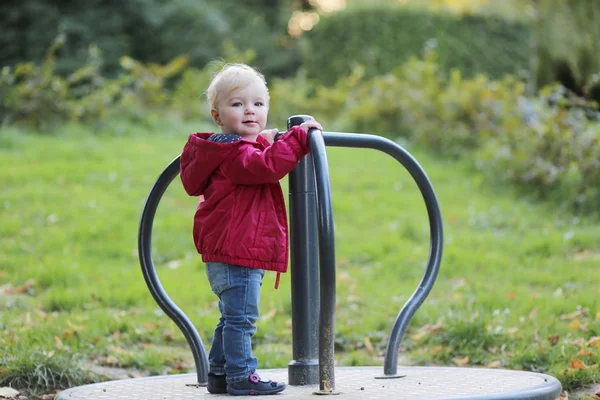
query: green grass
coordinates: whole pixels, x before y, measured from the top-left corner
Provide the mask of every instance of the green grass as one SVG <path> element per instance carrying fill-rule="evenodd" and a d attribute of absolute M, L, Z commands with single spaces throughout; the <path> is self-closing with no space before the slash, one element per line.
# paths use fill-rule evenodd
<path fill-rule="evenodd" d="M 166 122 L 161 126 L 111 125 L 117 134 L 89 131 L 79 126 L 68 126 L 55 135 L 31 135 L 10 127 L 0 131 L 0 350 L 0 383 L 26 385 L 23 376 L 67 375 L 73 379 L 53 379 L 51 386 L 66 387 L 85 380 L 80 373 L 92 364 L 141 369 L 153 374 L 186 372 L 194 366 L 183 335 L 153 301 L 142 278 L 137 255 L 137 229 L 142 206 L 150 188 L 160 172 L 179 153 L 194 125 Z M 600 335 L 600 300 L 597 295 L 600 228 L 595 220 L 562 214 L 549 205 L 531 202 L 506 186 L 487 184 L 467 163 L 442 159 L 417 148 L 409 147 L 434 184 L 442 209 L 445 228 L 445 250 L 439 277 L 428 299 L 414 317 L 400 348 L 414 364 L 486 366 L 539 371 L 557 376 L 568 390 L 598 380 L 598 368 L 574 369 L 574 359 L 591 366 L 599 363 L 600 356 L 591 339 Z M 421 279 L 429 247 L 428 221 L 421 196 L 407 172 L 387 155 L 371 150 L 330 148 L 328 152 L 332 183 L 336 235 L 337 271 L 336 356 L 339 365 L 382 365 L 387 337 L 395 317 Z M 197 199 L 187 197 L 176 179 L 161 201 L 155 222 L 153 245 L 158 274 L 168 294 L 193 321 L 208 348 L 217 315 L 215 299 L 206 281 L 202 265 L 192 243 L 190 229 Z M 286 366 L 291 359 L 291 311 L 289 274 L 284 275 L 279 290 L 273 290 L 275 274 L 267 273 L 261 301 L 262 316 L 254 342 L 261 368 Z M 29 365 L 41 354 L 47 359 L 75 360 L 66 371 L 51 363 L 38 375 Z"/>

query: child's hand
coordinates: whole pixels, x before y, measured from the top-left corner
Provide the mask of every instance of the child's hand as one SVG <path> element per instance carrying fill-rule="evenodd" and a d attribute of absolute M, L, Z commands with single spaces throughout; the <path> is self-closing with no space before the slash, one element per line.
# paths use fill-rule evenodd
<path fill-rule="evenodd" d="M 276 129 L 265 129 L 267 130 L 263 130 L 260 134 L 262 136 L 271 144 L 275 143 L 274 142 L 275 135 L 280 132 Z"/>
<path fill-rule="evenodd" d="M 309 120 L 302 123 L 300 126 L 304 128 L 307 132 L 311 129 L 315 129 L 322 130 L 322 127 L 320 123 L 313 119 L 314 120 Z"/>

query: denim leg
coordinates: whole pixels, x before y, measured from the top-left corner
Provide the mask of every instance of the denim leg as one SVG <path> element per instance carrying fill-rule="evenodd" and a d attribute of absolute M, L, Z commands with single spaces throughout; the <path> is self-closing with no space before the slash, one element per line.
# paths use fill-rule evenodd
<path fill-rule="evenodd" d="M 209 354 L 209 372 L 214 374 L 219 375 L 225 374 L 225 363 L 226 361 L 223 346 L 223 339 L 222 335 L 224 323 L 224 318 L 221 316 L 217 325 L 215 329 L 213 338 Z M 222 303 L 219 299 L 218 307 L 221 315 L 223 311 L 222 307 Z"/>
<path fill-rule="evenodd" d="M 225 364 L 226 360 L 224 354 L 222 333 L 224 324 L 223 311 L 223 304 L 220 298 L 221 293 L 228 288 L 230 283 L 229 272 L 229 268 L 227 264 L 215 263 L 206 263 L 206 274 L 212 290 L 219 298 L 218 306 L 220 313 L 220 318 L 215 330 L 209 354 L 209 372 L 216 374 L 225 374 Z"/>
<path fill-rule="evenodd" d="M 221 361 L 225 361 L 225 370 L 228 382 L 245 381 L 257 368 L 257 360 L 252 353 L 251 338 L 256 332 L 256 322 L 259 316 L 260 289 L 265 271 L 261 269 L 254 269 L 219 263 L 206 263 L 207 275 L 213 291 L 219 298 L 220 321 L 215 330 L 216 344 L 214 339 L 209 356 L 211 372 L 218 373 Z M 220 358 L 219 349 L 223 348 L 224 357 Z M 221 346 L 218 342 L 220 336 Z M 220 329 L 221 334 L 217 335 Z"/>
<path fill-rule="evenodd" d="M 223 311 L 222 315 L 224 319 L 223 335 L 224 351 L 226 360 L 225 369 L 228 382 L 237 382 L 246 380 L 250 374 L 256 371 L 258 363 L 252 352 L 251 338 L 256 332 L 256 322 L 259 316 L 259 308 L 260 290 L 265 270 L 233 266 L 229 266 L 230 278 L 230 287 L 221 294 L 221 299 L 223 303 Z"/>

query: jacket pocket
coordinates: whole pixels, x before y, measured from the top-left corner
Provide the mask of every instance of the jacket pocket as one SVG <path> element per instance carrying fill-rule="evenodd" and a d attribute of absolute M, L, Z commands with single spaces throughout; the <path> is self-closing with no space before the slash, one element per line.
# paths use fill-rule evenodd
<path fill-rule="evenodd" d="M 212 290 L 218 297 L 226 290 L 230 287 L 230 281 L 229 266 L 224 263 L 216 263 L 210 262 L 206 264 L 206 273 Z"/>

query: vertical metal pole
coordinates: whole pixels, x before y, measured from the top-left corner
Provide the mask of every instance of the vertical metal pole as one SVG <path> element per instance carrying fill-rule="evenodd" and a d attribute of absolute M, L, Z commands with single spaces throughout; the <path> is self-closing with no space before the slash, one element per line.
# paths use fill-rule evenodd
<path fill-rule="evenodd" d="M 334 345 L 335 333 L 336 280 L 335 239 L 329 169 L 324 140 L 321 132 L 314 130 L 310 134 L 309 142 L 314 164 L 316 182 L 318 213 L 320 292 L 319 347 L 319 377 L 320 391 L 314 394 L 339 394 L 335 389 Z"/>
<path fill-rule="evenodd" d="M 319 381 L 318 348 L 319 287 L 318 266 L 318 237 L 315 180 L 312 158 L 310 154 L 301 160 L 297 167 L 289 175 L 289 189 L 291 264 L 291 291 L 292 325 L 293 358 L 288 365 L 288 381 L 290 385 L 317 385 Z M 299 125 L 305 121 L 313 118 L 307 115 L 298 115 L 288 118 L 288 128 Z"/>

